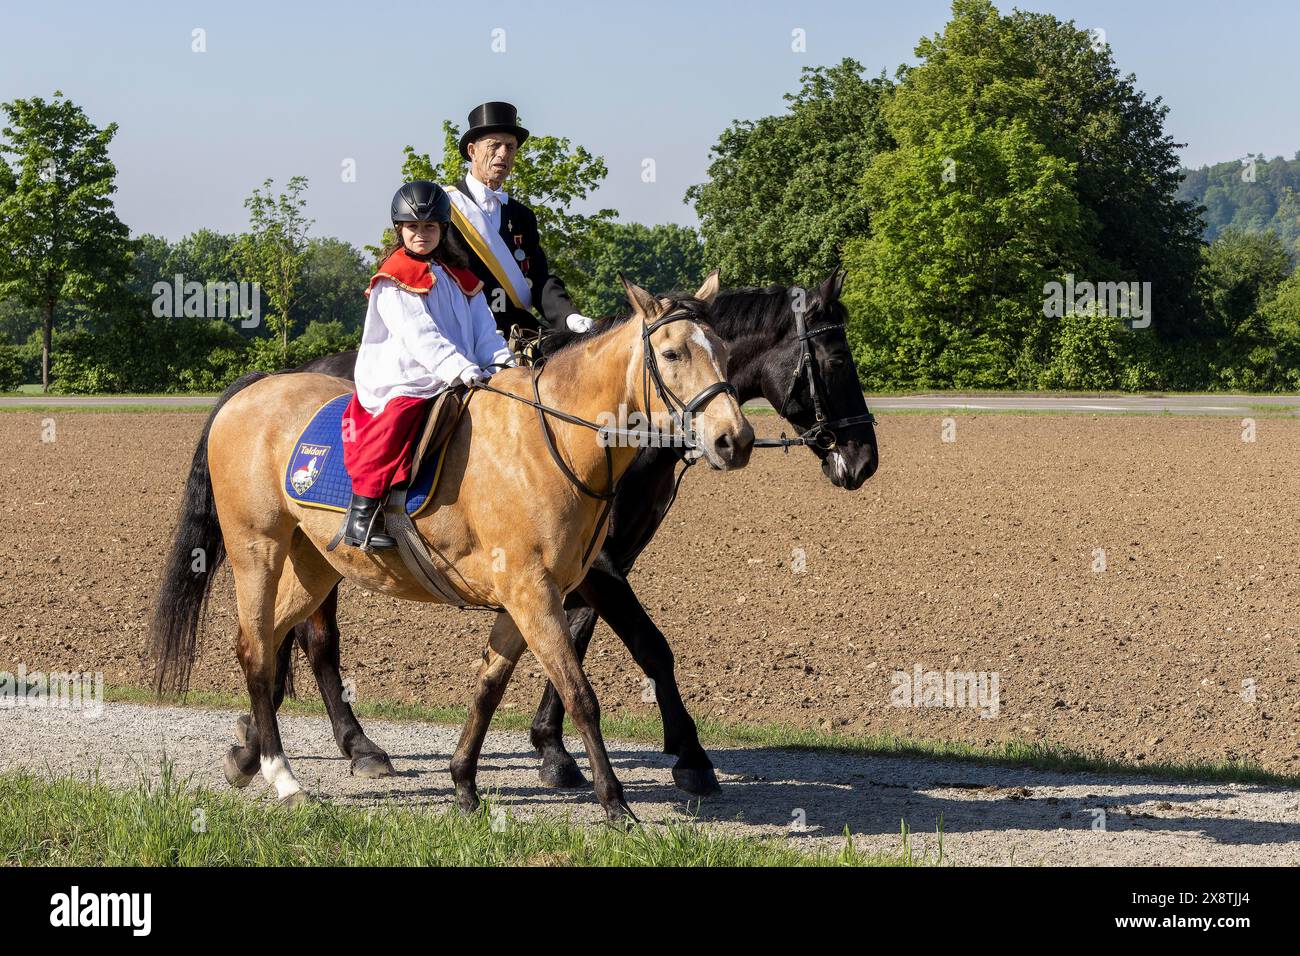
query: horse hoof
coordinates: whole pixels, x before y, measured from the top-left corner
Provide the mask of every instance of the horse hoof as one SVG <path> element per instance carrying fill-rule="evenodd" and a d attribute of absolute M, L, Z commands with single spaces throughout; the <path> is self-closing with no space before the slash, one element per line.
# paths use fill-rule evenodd
<path fill-rule="evenodd" d="M 250 783 L 254 775 L 243 773 L 240 769 L 235 757 L 235 753 L 239 748 L 232 747 L 227 753 L 223 761 L 223 771 L 228 784 L 236 788 L 244 788 Z"/>
<path fill-rule="evenodd" d="M 605 805 L 608 826 L 623 831 L 628 831 L 639 825 L 640 821 L 625 802 L 620 801 Z"/>
<path fill-rule="evenodd" d="M 580 789 L 589 786 L 588 782 L 574 761 L 570 759 L 563 762 L 544 762 L 539 769 L 539 775 L 542 785 L 549 788 L 564 789 Z"/>
<path fill-rule="evenodd" d="M 241 715 L 236 722 L 235 732 L 235 736 L 238 742 L 241 747 L 248 747 L 249 732 L 251 728 L 251 719 L 249 715 Z"/>
<path fill-rule="evenodd" d="M 297 790 L 281 798 L 278 802 L 280 806 L 290 809 L 305 805 L 312 802 L 312 797 L 304 790 Z"/>
<path fill-rule="evenodd" d="M 371 753 L 358 756 L 351 760 L 351 773 L 356 776 L 364 778 L 379 778 L 395 776 L 396 771 L 387 755 L 383 753 Z"/>
<path fill-rule="evenodd" d="M 463 813 L 467 815 L 475 813 L 480 807 L 480 799 L 475 788 L 461 786 L 457 786 L 456 791 L 456 799 L 458 808 Z"/>
<path fill-rule="evenodd" d="M 676 787 L 693 796 L 702 797 L 717 795 L 721 789 L 713 767 L 697 768 L 686 768 L 674 767 L 672 771 L 673 779 Z"/>

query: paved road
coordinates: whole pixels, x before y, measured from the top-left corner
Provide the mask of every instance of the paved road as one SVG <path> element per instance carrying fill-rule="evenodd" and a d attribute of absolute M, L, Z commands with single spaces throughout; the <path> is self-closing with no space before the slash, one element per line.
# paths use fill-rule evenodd
<path fill-rule="evenodd" d="M 898 851 L 900 820 L 912 829 L 916 854 L 934 860 L 942 827 L 945 860 L 956 864 L 1155 865 L 1300 865 L 1300 790 L 1269 786 L 1171 782 L 1140 777 L 1062 773 L 938 761 L 761 748 L 712 747 L 723 792 L 699 804 L 671 786 L 671 758 L 648 744 L 611 740 L 608 747 L 633 809 L 647 823 L 695 819 L 713 829 L 735 835 L 786 838 L 795 848 L 841 847 L 846 827 L 863 851 Z M 181 780 L 229 793 L 220 763 L 232 741 L 236 714 L 217 710 L 106 704 L 100 712 L 20 707 L 5 710 L 0 772 L 17 769 L 85 777 L 95 773 L 109 785 L 131 786 L 143 775 L 156 779 L 165 752 Z M 453 798 L 447 763 L 459 733 L 456 727 L 416 722 L 366 721 L 367 730 L 391 755 L 399 776 L 379 781 L 350 776 L 324 717 L 280 718 L 289 760 L 304 787 L 314 796 L 344 804 L 451 807 Z M 525 732 L 492 732 L 487 737 L 478 784 L 521 820 L 545 812 L 595 824 L 603 818 L 591 790 L 555 791 L 538 786 L 537 760 Z M 260 776 L 244 792 L 249 798 L 275 799 Z M 581 755 L 580 741 L 568 741 L 574 755 Z"/>
<path fill-rule="evenodd" d="M 1293 416 L 1300 414 L 1300 396 L 1282 395 L 1184 394 L 1166 396 L 1044 396 L 1016 393 L 993 396 L 945 393 L 931 395 L 869 396 L 870 407 L 876 412 L 925 410 L 1026 411 L 1069 413 L 1163 413 L 1205 415 L 1248 416 L 1252 414 L 1281 414 Z M 36 396 L 0 398 L 0 408 L 31 405 L 85 407 L 124 405 L 165 407 L 211 405 L 216 399 L 202 396 Z M 750 403 L 755 408 L 768 407 L 765 401 Z"/>

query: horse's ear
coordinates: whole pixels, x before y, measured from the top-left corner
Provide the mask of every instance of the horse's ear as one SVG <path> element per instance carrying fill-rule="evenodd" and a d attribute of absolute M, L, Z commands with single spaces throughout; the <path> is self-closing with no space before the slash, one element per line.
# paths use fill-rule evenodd
<path fill-rule="evenodd" d="M 822 285 L 820 291 L 820 301 L 824 304 L 828 304 L 838 300 L 846 277 L 845 271 L 841 265 L 837 264 L 831 274 Z"/>
<path fill-rule="evenodd" d="M 658 311 L 654 297 L 647 291 L 628 279 L 620 273 L 619 279 L 625 290 L 630 304 L 634 310 L 647 317 L 655 315 Z"/>
<path fill-rule="evenodd" d="M 699 289 L 695 294 L 695 298 L 699 299 L 711 305 L 720 290 L 720 270 L 714 269 L 708 275 Z"/>

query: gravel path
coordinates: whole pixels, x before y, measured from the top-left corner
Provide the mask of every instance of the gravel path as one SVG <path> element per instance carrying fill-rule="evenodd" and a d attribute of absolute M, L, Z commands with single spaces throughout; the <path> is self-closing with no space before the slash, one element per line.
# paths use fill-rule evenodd
<path fill-rule="evenodd" d="M 735 835 L 785 836 L 796 846 L 839 845 L 846 826 L 860 848 L 896 851 L 902 820 L 913 830 L 913 850 L 934 855 L 941 818 L 945 860 L 956 864 L 1203 865 L 1295 865 L 1300 863 L 1300 790 L 1249 785 L 1172 783 L 1147 779 L 986 767 L 966 764 L 752 748 L 712 749 L 724 792 L 698 806 L 698 820 Z M 0 711 L 3 740 L 0 771 L 21 768 L 85 775 L 95 771 L 110 784 L 137 783 L 143 770 L 156 775 L 164 751 L 194 784 L 226 790 L 220 760 L 233 739 L 234 712 L 110 703 L 96 719 L 76 711 L 21 708 Z M 351 778 L 323 717 L 285 717 L 281 726 L 295 773 L 312 794 L 365 806 L 392 799 L 406 805 L 450 806 L 452 792 L 446 766 L 459 729 L 430 723 L 367 721 L 367 730 L 392 756 L 400 776 L 385 781 Z M 488 735 L 479 776 L 480 787 L 522 817 L 541 812 L 562 812 L 594 823 L 603 817 L 590 790 L 563 793 L 538 786 L 535 756 L 522 732 L 495 732 Z M 642 744 L 611 740 L 610 752 L 634 810 L 645 821 L 684 819 L 697 809 L 670 782 L 671 759 Z M 260 777 L 244 793 L 272 799 Z"/>

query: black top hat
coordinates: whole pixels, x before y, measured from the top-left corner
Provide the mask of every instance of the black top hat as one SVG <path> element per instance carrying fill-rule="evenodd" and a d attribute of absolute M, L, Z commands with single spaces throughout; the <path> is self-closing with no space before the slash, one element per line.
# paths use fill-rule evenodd
<path fill-rule="evenodd" d="M 469 128 L 461 137 L 459 147 L 462 157 L 469 160 L 467 145 L 480 137 L 492 132 L 509 132 L 515 135 L 521 147 L 529 135 L 529 131 L 518 125 L 516 108 L 510 103 L 495 101 L 482 104 L 474 108 L 468 115 Z"/>

